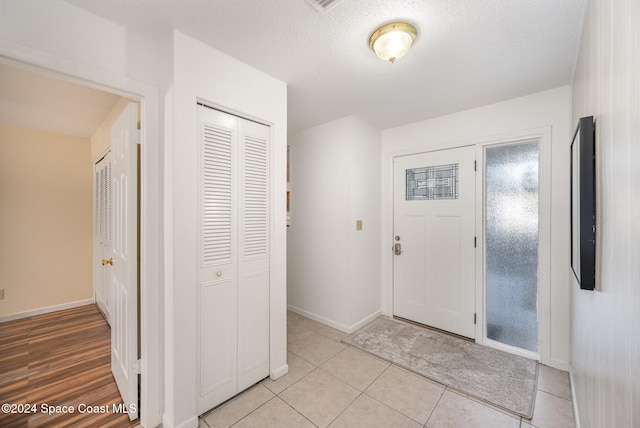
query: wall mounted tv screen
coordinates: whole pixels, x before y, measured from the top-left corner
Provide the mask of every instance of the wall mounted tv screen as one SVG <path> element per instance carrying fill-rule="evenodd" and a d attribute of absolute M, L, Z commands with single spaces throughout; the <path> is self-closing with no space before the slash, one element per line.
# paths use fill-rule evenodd
<path fill-rule="evenodd" d="M 581 289 L 594 290 L 596 283 L 596 177 L 595 126 L 593 116 L 580 118 L 571 145 L 571 267 Z"/>

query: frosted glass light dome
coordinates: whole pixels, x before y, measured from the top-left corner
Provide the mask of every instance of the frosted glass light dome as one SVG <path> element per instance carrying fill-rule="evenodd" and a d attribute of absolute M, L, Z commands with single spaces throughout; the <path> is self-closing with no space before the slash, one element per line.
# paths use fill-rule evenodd
<path fill-rule="evenodd" d="M 409 50 L 417 35 L 417 30 L 413 25 L 402 22 L 394 22 L 383 26 L 374 31 L 370 38 L 370 46 L 379 58 L 393 63 L 397 59 L 403 57 Z"/>

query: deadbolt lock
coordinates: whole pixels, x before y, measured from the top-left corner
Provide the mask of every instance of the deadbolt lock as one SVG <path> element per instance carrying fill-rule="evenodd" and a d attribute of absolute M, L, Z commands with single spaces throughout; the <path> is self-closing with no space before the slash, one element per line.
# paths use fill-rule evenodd
<path fill-rule="evenodd" d="M 395 255 L 401 255 L 402 251 L 401 249 L 401 245 L 400 243 L 396 243 L 394 246 L 394 251 Z"/>

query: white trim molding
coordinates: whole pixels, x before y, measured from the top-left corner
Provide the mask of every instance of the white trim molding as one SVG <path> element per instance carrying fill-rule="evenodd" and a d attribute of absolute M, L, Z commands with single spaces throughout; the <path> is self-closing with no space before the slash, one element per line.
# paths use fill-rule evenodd
<path fill-rule="evenodd" d="M 574 381 L 573 371 L 571 365 L 570 365 L 568 370 L 569 374 L 570 386 L 571 390 L 572 402 L 572 406 L 574 414 L 574 420 L 576 428 L 580 428 L 581 426 L 580 422 L 579 409 L 576 393 Z"/>
<path fill-rule="evenodd" d="M 51 306 L 30 310 L 13 314 L 6 315 L 0 316 L 0 323 L 10 321 L 21 319 L 29 317 L 34 316 L 45 314 L 57 311 L 64 310 L 87 305 L 95 303 L 94 297 L 93 298 L 85 299 Z"/>
<path fill-rule="evenodd" d="M 275 380 L 276 380 L 283 376 L 287 374 L 289 370 L 289 368 L 288 363 L 284 365 L 279 367 L 271 370 L 270 373 L 270 379 Z"/>
<path fill-rule="evenodd" d="M 544 364 L 559 368 L 563 368 L 551 363 L 550 309 L 551 259 L 551 242 L 551 160 L 550 156 L 551 134 L 551 127 L 534 129 L 508 133 L 480 139 L 475 142 L 476 146 L 477 173 L 476 186 L 476 231 L 478 244 L 476 262 L 476 308 L 477 312 L 476 333 L 476 342 L 497 349 L 529 358 L 538 359 Z M 538 300 L 538 352 L 532 352 L 507 345 L 486 338 L 485 320 L 486 316 L 485 251 L 485 224 L 484 220 L 485 188 L 484 178 L 485 168 L 485 151 L 487 147 L 505 144 L 509 144 L 533 140 L 539 141 L 539 203 L 538 207 L 539 217 Z"/>
<path fill-rule="evenodd" d="M 369 323 L 382 314 L 380 310 L 376 311 L 360 320 L 350 325 L 345 325 L 307 311 L 288 304 L 288 310 L 295 313 L 316 321 L 345 333 L 350 334 L 356 331 Z"/>

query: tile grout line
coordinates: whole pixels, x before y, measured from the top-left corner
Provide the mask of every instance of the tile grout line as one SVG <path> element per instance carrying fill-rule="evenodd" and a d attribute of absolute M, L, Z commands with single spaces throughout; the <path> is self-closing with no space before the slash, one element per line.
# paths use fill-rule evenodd
<path fill-rule="evenodd" d="M 364 391 L 359 391 L 359 393 L 354 399 L 351 403 L 350 403 L 333 419 L 331 421 L 327 426 L 328 428 L 332 424 L 344 413 L 353 405 L 358 398 L 364 394 Z"/>
<path fill-rule="evenodd" d="M 279 393 L 274 395 L 282 401 L 289 407 L 302 416 L 306 420 L 310 422 L 313 426 L 318 427 L 317 425 L 294 407 L 282 397 L 279 396 L 286 391 L 294 385 L 301 381 L 314 372 L 320 369 L 320 367 L 313 364 L 313 363 L 309 362 L 309 364 L 313 365 L 314 369 L 287 387 Z"/>
<path fill-rule="evenodd" d="M 280 394 L 284 392 L 297 383 L 306 378 L 314 372 L 320 370 L 324 373 L 353 388 L 358 391 L 358 395 L 334 418 L 329 422 L 328 426 L 335 422 L 345 411 L 351 407 L 360 396 L 364 394 L 364 390 L 362 391 L 345 381 L 322 369 L 322 366 L 334 358 L 346 351 L 347 349 L 352 348 L 350 345 L 346 345 L 345 348 L 330 357 L 320 365 L 316 365 L 308 360 L 292 351 L 288 351 L 312 365 L 314 369 L 290 385 L 278 394 L 275 394 L 290 407 L 307 419 L 314 425 L 318 426 L 311 421 L 304 415 L 288 403 L 284 398 L 280 397 Z M 314 332 L 336 343 L 343 345 L 342 341 L 337 341 L 314 330 L 312 333 Z M 367 387 L 373 383 L 372 381 Z"/>
<path fill-rule="evenodd" d="M 427 428 L 426 427 L 437 408 L 444 395 L 449 388 L 449 387 L 445 385 L 441 385 L 445 388 L 444 389 L 426 420 L 423 426 L 423 427 Z"/>
<path fill-rule="evenodd" d="M 424 378 L 421 376 L 406 370 L 390 362 L 384 360 L 380 360 L 388 364 L 387 368 L 380 373 L 376 379 L 370 383 L 363 393 L 373 400 L 383 405 L 404 416 L 410 420 L 420 424 L 420 422 L 415 420 L 414 418 L 395 408 L 389 405 L 366 393 L 366 392 L 370 387 L 372 385 L 385 373 L 390 369 L 393 368 L 399 369 L 417 377 Z M 423 426 L 428 422 L 428 417 L 427 420 Z M 361 351 L 354 347 L 356 350 Z M 439 397 L 438 403 L 440 399 Z M 376 358 L 378 357 L 373 357 Z M 434 408 L 435 410 L 435 405 Z"/>
<path fill-rule="evenodd" d="M 542 392 L 551 395 L 560 399 L 566 400 L 567 401 L 572 402 L 574 401 L 570 398 L 567 398 L 559 395 L 552 392 L 546 391 L 547 390 L 537 388 L 536 391 L 538 392 Z"/>
<path fill-rule="evenodd" d="M 329 426 L 332 424 L 354 404 L 362 395 L 366 395 L 365 393 L 367 388 L 371 385 L 388 369 L 390 365 L 384 370 L 371 382 L 362 390 L 360 390 L 356 387 L 343 380 L 324 370 L 322 371 L 329 375 L 350 386 L 357 390 L 358 390 L 359 394 L 327 425 Z M 344 349 L 337 354 L 327 360 L 323 365 L 342 353 L 353 347 L 351 345 L 347 345 Z M 373 397 L 369 397 L 367 394 L 367 397 L 371 398 Z M 321 369 L 321 367 L 318 368 Z"/>

